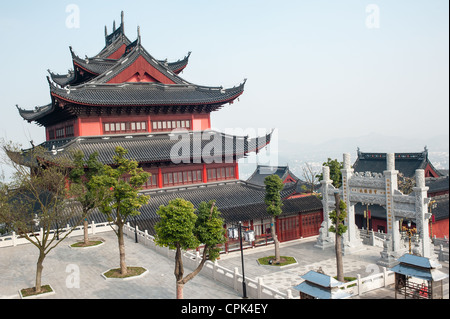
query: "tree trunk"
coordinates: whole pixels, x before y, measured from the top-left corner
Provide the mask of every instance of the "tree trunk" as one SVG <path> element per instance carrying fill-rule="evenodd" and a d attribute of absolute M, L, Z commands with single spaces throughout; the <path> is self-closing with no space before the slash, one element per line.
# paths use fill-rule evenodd
<path fill-rule="evenodd" d="M 176 244 L 175 266 L 174 274 L 176 278 L 176 295 L 177 299 L 183 299 L 183 291 L 184 283 L 181 282 L 184 274 L 184 268 L 182 260 L 182 255 L 181 248 L 179 243 Z"/>
<path fill-rule="evenodd" d="M 184 284 L 177 281 L 176 290 L 176 298 L 179 299 L 183 299 L 183 292 Z"/>
<path fill-rule="evenodd" d="M 343 237 L 336 233 L 335 246 L 336 253 L 337 273 L 337 280 L 343 282 L 344 282 L 344 273 L 343 269 L 342 252 L 342 243 L 341 238 Z"/>
<path fill-rule="evenodd" d="M 41 282 L 43 267 L 43 263 L 45 256 L 44 252 L 41 249 L 40 251 L 39 257 L 38 259 L 36 272 L 35 285 L 35 290 L 37 293 L 41 292 L 41 288 L 42 282 Z"/>
<path fill-rule="evenodd" d="M 88 230 L 88 222 L 86 218 L 85 217 L 83 224 L 84 222 L 84 244 L 86 244 L 87 245 L 89 241 Z"/>
<path fill-rule="evenodd" d="M 276 226 L 275 217 L 272 216 L 271 221 L 271 234 L 274 241 L 275 251 L 275 261 L 276 263 L 280 262 L 281 257 L 280 256 L 279 242 L 276 233 Z"/>
<path fill-rule="evenodd" d="M 127 273 L 127 267 L 125 259 L 125 248 L 124 239 L 123 224 L 119 224 L 118 227 L 118 242 L 119 246 L 120 262 L 121 275 L 126 275 Z"/>
<path fill-rule="evenodd" d="M 339 217 L 341 213 L 340 208 L 340 198 L 339 193 L 335 193 L 336 217 L 336 222 L 335 229 L 336 227 L 335 238 L 335 250 L 336 254 L 337 274 L 337 280 L 343 282 L 344 282 L 343 260 L 342 259 L 342 237 L 339 233 L 338 229 L 340 224 Z"/>

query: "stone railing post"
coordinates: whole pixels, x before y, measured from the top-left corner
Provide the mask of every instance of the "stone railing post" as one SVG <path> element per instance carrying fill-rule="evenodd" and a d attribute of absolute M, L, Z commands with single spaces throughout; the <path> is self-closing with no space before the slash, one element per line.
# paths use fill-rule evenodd
<path fill-rule="evenodd" d="M 363 289 L 362 284 L 361 275 L 359 274 L 357 274 L 357 294 L 358 296 L 362 294 L 362 287 Z"/>
<path fill-rule="evenodd" d="M 261 300 L 262 294 L 263 287 L 262 287 L 264 283 L 263 284 L 263 279 L 259 277 L 258 279 L 257 288 L 257 298 Z"/>
<path fill-rule="evenodd" d="M 238 271 L 238 267 L 235 267 L 234 270 L 234 275 L 233 277 L 234 281 L 234 285 L 233 287 L 235 291 L 238 291 L 239 284 L 238 279 L 239 272 Z"/>

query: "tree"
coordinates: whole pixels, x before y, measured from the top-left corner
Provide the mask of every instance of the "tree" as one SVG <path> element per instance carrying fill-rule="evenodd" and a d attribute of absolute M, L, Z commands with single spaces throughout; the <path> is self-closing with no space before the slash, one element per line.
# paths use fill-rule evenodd
<path fill-rule="evenodd" d="M 342 174 L 341 170 L 343 167 L 343 163 L 338 161 L 337 159 L 332 160 L 331 158 L 328 158 L 327 162 L 323 162 L 323 166 L 328 166 L 330 169 L 330 179 L 334 181 L 332 183 L 335 188 L 339 188 L 342 184 Z M 317 175 L 319 181 L 323 180 L 323 174 L 321 173 Z"/>
<path fill-rule="evenodd" d="M 302 185 L 302 187 L 311 193 L 314 193 L 314 187 L 318 180 L 318 171 L 314 170 L 313 166 L 309 163 L 305 163 L 305 166 L 302 167 L 303 175 L 304 178 L 306 182 L 309 187 L 309 191 L 306 186 Z"/>
<path fill-rule="evenodd" d="M 275 218 L 282 213 L 282 206 L 283 206 L 280 193 L 284 186 L 283 182 L 278 175 L 270 175 L 265 178 L 264 182 L 266 189 L 265 198 L 266 210 L 269 215 L 271 215 L 271 234 L 273 238 L 274 242 L 275 250 L 275 263 L 279 263 L 281 258 L 280 254 L 279 243 L 276 232 L 275 223 Z"/>
<path fill-rule="evenodd" d="M 336 209 L 332 211 L 329 215 L 332 224 L 329 229 L 329 231 L 335 233 L 335 247 L 337 270 L 337 280 L 344 282 L 343 264 L 342 257 L 342 235 L 347 231 L 347 227 L 343 223 L 347 215 L 346 210 L 346 205 L 344 201 L 340 200 L 340 196 L 338 192 L 334 193 L 335 199 L 335 205 Z"/>
<path fill-rule="evenodd" d="M 190 202 L 180 198 L 169 201 L 167 206 L 161 206 L 157 212 L 161 219 L 155 226 L 156 235 L 155 242 L 157 245 L 167 247 L 176 250 L 174 275 L 176 279 L 176 291 L 177 299 L 183 299 L 183 289 L 185 284 L 196 276 L 202 269 L 207 259 L 214 261 L 219 255 L 218 245 L 225 242 L 225 231 L 223 227 L 224 221 L 219 217 L 220 213 L 215 205 L 214 201 L 199 203 L 198 215 L 195 214 L 194 205 Z M 196 269 L 192 272 L 184 277 L 184 268 L 182 258 L 182 250 L 195 249 L 200 245 L 200 242 L 204 244 L 202 259 Z"/>
<path fill-rule="evenodd" d="M 124 232 L 124 226 L 127 222 L 128 217 L 138 216 L 141 213 L 137 210 L 149 201 L 149 197 L 138 193 L 142 186 L 149 178 L 150 174 L 143 171 L 142 168 L 138 168 L 138 162 L 124 157 L 129 152 L 122 147 L 118 146 L 115 150 L 116 155 L 113 156 L 113 167 L 108 165 L 104 165 L 102 174 L 93 176 L 90 183 L 94 193 L 100 197 L 99 206 L 99 210 L 107 216 L 108 221 L 113 222 L 117 227 L 117 229 L 113 229 L 118 239 L 120 262 L 120 274 L 124 277 L 127 273 L 127 269 L 125 257 Z"/>
<path fill-rule="evenodd" d="M 84 244 L 89 245 L 88 228 L 88 216 L 91 211 L 99 206 L 100 202 L 99 203 L 100 198 L 97 193 L 97 190 L 91 182 L 93 176 L 102 174 L 104 166 L 98 159 L 98 153 L 96 152 L 90 154 L 87 160 L 84 160 L 84 154 L 81 150 L 77 150 L 74 154 L 74 167 L 70 172 L 69 176 L 71 181 L 74 199 L 80 203 L 82 211 L 82 215 L 84 227 Z"/>
<path fill-rule="evenodd" d="M 34 292 L 39 294 L 42 290 L 42 281 L 43 263 L 46 256 L 74 230 L 80 224 L 81 219 L 74 206 L 72 201 L 68 200 L 70 189 L 67 184 L 68 169 L 71 165 L 67 160 L 55 160 L 51 163 L 45 160 L 47 154 L 45 150 L 39 147 L 34 148 L 25 152 L 10 143 L 3 146 L 6 153 L 10 159 L 9 163 L 15 172 L 10 182 L 2 185 L 0 192 L 0 223 L 6 224 L 8 228 L 27 240 L 39 250 L 36 271 Z M 68 224 L 72 225 L 66 228 Z"/>
<path fill-rule="evenodd" d="M 398 188 L 403 194 L 407 195 L 413 192 L 413 188 L 416 186 L 415 179 L 414 177 L 407 177 L 402 173 L 398 173 Z"/>

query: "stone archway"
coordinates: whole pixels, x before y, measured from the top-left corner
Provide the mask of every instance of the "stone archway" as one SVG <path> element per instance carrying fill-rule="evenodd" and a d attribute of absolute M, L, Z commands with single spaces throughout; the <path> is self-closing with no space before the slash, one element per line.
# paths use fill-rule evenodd
<path fill-rule="evenodd" d="M 359 231 L 355 223 L 355 214 L 354 207 L 355 203 L 374 204 L 382 206 L 386 209 L 387 233 L 387 240 L 385 241 L 379 264 L 390 268 L 396 263 L 396 259 L 405 253 L 399 229 L 399 221 L 404 218 L 415 222 L 419 236 L 419 249 L 415 252 L 423 257 L 432 258 L 433 252 L 428 226 L 430 215 L 427 208 L 430 200 L 427 196 L 428 187 L 425 186 L 425 177 L 424 170 L 418 169 L 415 174 L 416 186 L 412 194 L 404 195 L 397 188 L 397 176 L 398 172 L 395 168 L 395 157 L 393 153 L 387 154 L 386 170 L 381 173 L 366 172 L 362 173 L 355 173 L 350 164 L 350 154 L 345 153 L 343 157 L 342 185 L 338 190 L 333 186 L 330 178 L 329 167 L 323 167 L 323 177 L 321 191 L 324 216 L 316 246 L 323 249 L 334 245 L 334 234 L 328 230 L 331 225 L 329 214 L 335 208 L 334 201 L 334 193 L 339 192 L 343 201 L 347 204 L 348 215 L 345 222 L 349 230 L 344 234 L 343 249 L 344 254 L 350 254 L 364 248 L 359 235 Z"/>

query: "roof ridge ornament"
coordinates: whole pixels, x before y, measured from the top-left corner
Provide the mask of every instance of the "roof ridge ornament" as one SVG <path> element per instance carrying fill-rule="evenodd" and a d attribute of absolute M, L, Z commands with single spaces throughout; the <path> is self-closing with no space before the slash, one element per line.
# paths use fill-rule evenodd
<path fill-rule="evenodd" d="M 121 27 L 123 35 L 125 33 L 124 30 L 124 12 L 122 9 L 121 14 Z"/>
<path fill-rule="evenodd" d="M 142 44 L 141 43 L 141 38 L 140 27 L 138 24 L 137 29 L 137 35 L 138 45 Z"/>

